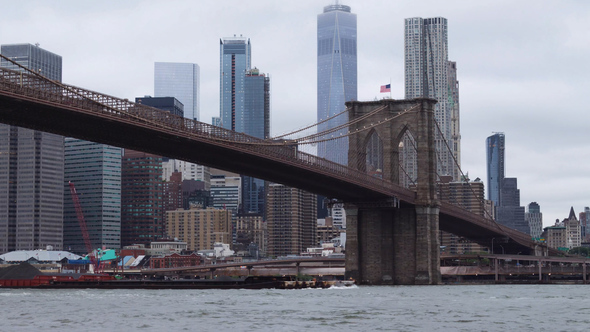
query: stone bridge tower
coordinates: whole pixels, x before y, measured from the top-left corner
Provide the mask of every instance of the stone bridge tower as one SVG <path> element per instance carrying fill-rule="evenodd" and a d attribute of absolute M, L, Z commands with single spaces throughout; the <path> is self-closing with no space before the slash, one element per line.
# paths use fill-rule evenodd
<path fill-rule="evenodd" d="M 350 137 L 349 148 L 349 166 L 370 173 L 397 184 L 400 178 L 399 153 L 401 139 L 408 130 L 415 140 L 417 175 L 415 205 L 401 202 L 394 197 L 386 202 L 345 202 L 347 218 L 346 271 L 347 278 L 353 278 L 362 284 L 436 284 L 440 283 L 439 240 L 439 203 L 436 193 L 436 154 L 434 141 L 435 131 L 434 107 L 436 100 L 424 98 L 408 100 L 384 100 L 369 102 L 359 102 L 355 101 L 346 103 L 349 110 L 349 121 L 363 119 L 349 127 L 350 132 L 359 131 Z M 383 123 L 370 129 L 365 129 L 379 122 Z"/>

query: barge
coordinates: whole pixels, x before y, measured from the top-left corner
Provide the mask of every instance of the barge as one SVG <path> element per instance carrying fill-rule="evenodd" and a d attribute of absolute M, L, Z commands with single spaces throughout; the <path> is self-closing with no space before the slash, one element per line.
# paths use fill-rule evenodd
<path fill-rule="evenodd" d="M 0 269 L 0 289 L 5 288 L 66 289 L 267 289 L 271 288 L 280 289 L 327 288 L 334 286 L 352 286 L 354 281 L 304 281 L 294 280 L 290 277 L 264 277 L 258 276 L 236 277 L 222 277 L 211 279 L 180 279 L 176 280 L 132 279 L 118 279 L 113 276 L 105 274 L 44 273 L 27 262 L 22 264 Z"/>

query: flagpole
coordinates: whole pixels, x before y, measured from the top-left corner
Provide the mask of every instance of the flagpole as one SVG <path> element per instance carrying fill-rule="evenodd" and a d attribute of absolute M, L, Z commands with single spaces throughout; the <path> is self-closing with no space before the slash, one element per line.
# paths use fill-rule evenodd
<path fill-rule="evenodd" d="M 390 99 L 392 99 L 391 84 L 391 77 L 390 79 L 390 92 L 389 90 L 390 94 Z"/>

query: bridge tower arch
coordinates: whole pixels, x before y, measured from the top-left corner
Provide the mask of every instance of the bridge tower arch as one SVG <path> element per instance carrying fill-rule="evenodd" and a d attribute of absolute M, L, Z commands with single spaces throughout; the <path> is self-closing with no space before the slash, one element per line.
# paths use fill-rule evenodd
<path fill-rule="evenodd" d="M 440 283 L 439 240 L 439 202 L 436 192 L 436 154 L 434 141 L 435 131 L 434 107 L 436 100 L 425 98 L 408 100 L 393 100 L 389 99 L 367 102 L 352 101 L 347 103 L 351 134 L 349 141 L 348 166 L 367 172 L 367 153 L 371 152 L 367 147 L 377 135 L 382 145 L 382 171 L 375 175 L 394 183 L 400 183 L 399 147 L 401 139 L 408 130 L 413 136 L 416 143 L 417 173 L 415 205 L 401 202 L 394 197 L 386 201 L 345 202 L 347 217 L 346 276 L 354 279 L 363 284 L 436 284 Z"/>

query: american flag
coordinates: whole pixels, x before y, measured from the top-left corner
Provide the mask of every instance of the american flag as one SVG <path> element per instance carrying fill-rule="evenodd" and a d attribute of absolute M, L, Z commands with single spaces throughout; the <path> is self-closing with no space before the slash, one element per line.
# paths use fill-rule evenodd
<path fill-rule="evenodd" d="M 382 93 L 386 92 L 390 92 L 391 90 L 390 84 L 385 84 L 387 85 L 382 85 L 380 91 Z"/>

